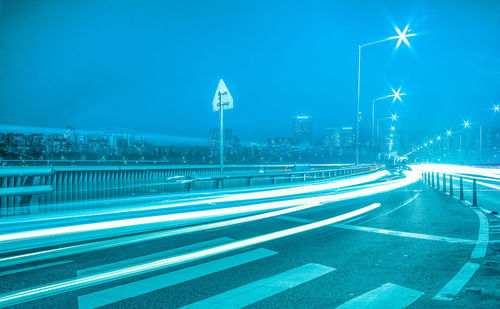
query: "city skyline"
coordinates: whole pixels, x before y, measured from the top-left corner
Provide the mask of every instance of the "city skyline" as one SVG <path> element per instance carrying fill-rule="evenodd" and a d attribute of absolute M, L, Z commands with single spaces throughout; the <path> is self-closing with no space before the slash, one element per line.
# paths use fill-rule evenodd
<path fill-rule="evenodd" d="M 0 43 L 3 47 L 1 86 L 0 124 L 8 125 L 54 127 L 64 127 L 68 124 L 84 129 L 111 127 L 128 127 L 153 134 L 187 138 L 204 138 L 209 130 L 217 124 L 217 116 L 210 112 L 210 100 L 218 80 L 224 78 L 235 97 L 235 109 L 227 112 L 226 125 L 238 131 L 243 141 L 264 141 L 270 135 L 288 134 L 288 120 L 298 114 L 313 115 L 319 127 L 355 126 L 357 45 L 396 34 L 395 27 L 403 28 L 410 24 L 409 32 L 419 34 L 411 39 L 411 49 L 403 45 L 395 52 L 396 41 L 369 49 L 363 57 L 361 89 L 361 128 L 370 127 L 370 101 L 385 94 L 387 89 L 403 87 L 407 95 L 399 108 L 403 119 L 399 126 L 409 131 L 431 128 L 437 131 L 461 118 L 484 122 L 492 120 L 486 114 L 500 99 L 497 89 L 498 40 L 489 40 L 489 30 L 498 28 L 498 1 L 484 1 L 480 4 L 424 1 L 414 4 L 390 1 L 358 3 L 367 10 L 360 12 L 350 3 L 294 3 L 283 6 L 278 2 L 268 5 L 268 10 L 259 10 L 257 6 L 220 2 L 212 6 L 200 5 L 205 14 L 198 14 L 189 4 L 153 2 L 139 7 L 132 1 L 124 1 L 120 10 L 99 2 L 73 1 L 64 4 L 8 1 L 2 1 L 0 25 Z M 377 108 L 379 116 L 391 112 L 391 103 Z M 231 40 L 222 44 L 215 44 L 221 32 Z M 262 21 L 255 26 L 247 17 L 256 15 Z M 225 24 L 213 23 L 213 16 L 226 20 Z M 86 12 L 96 13 L 96 19 L 88 20 Z M 131 15 L 136 18 L 141 27 L 128 20 Z M 253 123 L 266 123 L 265 129 Z M 171 29 L 182 29 L 178 34 Z"/>

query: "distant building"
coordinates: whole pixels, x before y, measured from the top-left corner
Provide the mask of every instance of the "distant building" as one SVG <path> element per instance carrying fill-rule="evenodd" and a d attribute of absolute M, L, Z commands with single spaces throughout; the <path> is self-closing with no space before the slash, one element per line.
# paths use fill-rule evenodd
<path fill-rule="evenodd" d="M 228 129 L 224 129 L 224 148 L 234 148 L 239 146 L 239 140 L 237 136 L 233 136 L 233 132 L 231 128 L 226 128 Z M 220 130 L 216 128 L 210 129 L 209 144 L 210 148 L 213 153 L 218 153 L 219 149 L 220 137 L 219 139 L 220 134 Z"/>
<path fill-rule="evenodd" d="M 339 128 L 326 128 L 325 131 L 324 143 L 322 144 L 326 147 L 333 148 L 340 148 L 341 146 L 341 132 Z"/>
<path fill-rule="evenodd" d="M 355 133 L 353 128 L 351 127 L 342 127 L 340 135 L 341 137 L 341 147 L 344 151 L 347 150 L 352 149 L 355 144 Z"/>
<path fill-rule="evenodd" d="M 271 138 L 268 138 L 268 146 L 274 148 L 284 148 L 289 147 L 291 143 L 291 139 L 290 138 L 280 137 L 275 137 Z"/>
<path fill-rule="evenodd" d="M 313 119 L 308 116 L 296 116 L 293 121 L 293 143 L 296 145 L 304 145 L 308 146 L 312 145 L 313 141 Z"/>

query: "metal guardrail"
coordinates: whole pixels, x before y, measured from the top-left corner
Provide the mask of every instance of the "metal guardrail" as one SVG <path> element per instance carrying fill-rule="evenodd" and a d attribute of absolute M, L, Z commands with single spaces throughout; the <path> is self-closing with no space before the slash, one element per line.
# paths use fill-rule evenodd
<path fill-rule="evenodd" d="M 423 172 L 422 175 L 422 181 L 426 184 L 440 191 L 440 183 L 442 183 L 442 191 L 449 193 L 450 197 L 454 195 L 454 187 L 453 180 L 455 175 L 443 173 L 440 178 L 439 172 Z M 478 206 L 477 189 L 477 182 L 476 178 L 472 177 L 457 176 L 459 180 L 459 200 L 465 200 L 464 195 L 464 187 L 463 182 L 464 178 L 472 180 L 472 200 L 471 202 L 472 206 Z M 449 181 L 448 188 L 446 180 L 448 176 Z"/>
<path fill-rule="evenodd" d="M 228 169 L 229 174 L 219 175 L 217 166 L 113 166 L 23 167 L 16 168 L 8 167 L 0 167 L 0 216 L 9 216 L 27 213 L 66 210 L 69 205 L 75 202 L 96 201 L 173 192 L 200 190 L 211 190 L 234 187 L 256 186 L 331 178 L 376 170 L 377 166 L 370 165 L 355 167 L 336 167 L 332 165 L 260 165 L 256 166 L 236 166 Z"/>
<path fill-rule="evenodd" d="M 27 213 L 33 196 L 46 194 L 54 191 L 54 186 L 43 184 L 41 182 L 42 177 L 46 177 L 53 174 L 54 170 L 49 167 L 4 167 L 0 169 L 0 216 L 4 216 L 9 212 L 4 205 L 17 205 L 16 209 L 11 209 L 11 214 Z"/>

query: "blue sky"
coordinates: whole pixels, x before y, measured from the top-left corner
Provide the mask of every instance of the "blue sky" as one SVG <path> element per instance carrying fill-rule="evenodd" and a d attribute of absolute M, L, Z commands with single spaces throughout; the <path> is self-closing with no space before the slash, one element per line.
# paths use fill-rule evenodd
<path fill-rule="evenodd" d="M 411 38 L 412 49 L 402 46 L 396 51 L 394 41 L 363 49 L 361 97 L 362 127 L 370 127 L 371 99 L 389 94 L 391 87 L 403 86 L 403 92 L 408 93 L 402 105 L 392 106 L 390 101 L 378 104 L 377 119 L 396 111 L 400 116 L 400 126 L 409 131 L 445 129 L 466 119 L 486 125 L 498 125 L 499 117 L 493 118 L 490 108 L 500 102 L 500 2 L 496 1 L 128 1 L 53 1 L 10 1 L 1 1 L 0 26 L 0 125 L 59 127 L 71 126 L 83 129 L 122 127 L 153 134 L 206 139 L 210 128 L 218 126 L 218 115 L 211 111 L 211 101 L 219 79 L 224 79 L 234 98 L 235 109 L 226 113 L 225 124 L 244 140 L 263 141 L 269 136 L 291 136 L 291 118 L 297 114 L 313 116 L 315 123 L 315 135 L 320 136 L 324 127 L 354 125 L 356 103 L 357 45 L 395 35 L 394 26 L 404 27 L 407 23 L 418 36 Z"/>

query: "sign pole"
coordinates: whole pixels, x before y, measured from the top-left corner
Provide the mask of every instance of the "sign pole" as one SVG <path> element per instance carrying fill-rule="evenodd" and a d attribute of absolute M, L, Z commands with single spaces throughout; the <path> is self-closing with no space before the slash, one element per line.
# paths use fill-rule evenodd
<path fill-rule="evenodd" d="M 224 148 L 223 147 L 224 134 L 223 133 L 223 109 L 224 111 L 222 100 L 222 91 L 219 91 L 219 99 L 220 119 L 220 153 L 219 151 L 220 159 L 220 173 L 223 174 L 223 157 L 224 159 L 223 152 Z"/>
<path fill-rule="evenodd" d="M 224 170 L 224 144 L 223 146 L 224 140 L 224 134 L 223 119 L 224 109 L 233 109 L 233 99 L 227 87 L 222 79 L 220 79 L 218 86 L 213 98 L 212 103 L 212 107 L 214 112 L 220 112 L 220 130 L 219 134 L 220 148 L 219 152 L 220 160 L 220 174 L 223 174 Z"/>

